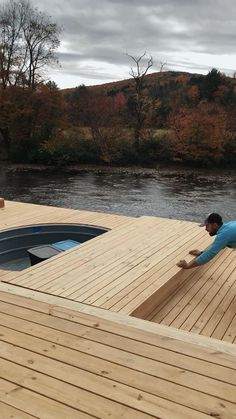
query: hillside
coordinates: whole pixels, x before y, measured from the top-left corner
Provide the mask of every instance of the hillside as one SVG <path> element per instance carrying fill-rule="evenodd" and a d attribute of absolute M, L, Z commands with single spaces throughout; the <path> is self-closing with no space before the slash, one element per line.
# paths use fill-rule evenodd
<path fill-rule="evenodd" d="M 192 76 L 200 76 L 202 75 L 184 72 L 165 71 L 161 72 L 155 72 L 145 75 L 145 82 L 146 86 L 151 87 L 158 83 L 164 83 L 168 84 L 172 82 L 182 82 L 183 84 L 188 83 Z M 85 86 L 90 90 L 97 93 L 108 92 L 113 90 L 117 92 L 134 88 L 134 81 L 132 77 L 128 79 L 121 80 L 119 81 L 115 81 L 98 85 Z M 78 87 L 61 89 L 61 92 L 66 95 L 73 93 L 79 86 Z"/>
<path fill-rule="evenodd" d="M 227 77 L 216 69 L 212 69 L 207 75 L 168 71 L 148 74 L 142 80 L 141 86 L 138 79 L 131 78 L 95 86 L 79 86 L 75 88 L 59 90 L 54 86 L 43 85 L 34 90 L 11 86 L 1 92 L 0 125 L 1 157 L 18 162 L 30 162 L 55 164 L 59 165 L 85 163 L 124 165 L 140 164 L 145 165 L 153 165 L 161 161 L 181 161 L 192 164 L 205 165 L 235 165 L 236 159 L 236 79 Z"/>
<path fill-rule="evenodd" d="M 183 107 L 194 108 L 203 103 L 216 104 L 228 110 L 236 105 L 236 79 L 227 77 L 216 69 L 212 69 L 207 75 L 195 74 L 184 72 L 176 72 L 172 71 L 160 72 L 156 72 L 145 75 L 139 95 L 139 107 L 141 106 L 142 117 L 145 117 L 146 125 L 150 127 L 161 128 L 165 128 L 168 122 L 169 115 Z M 72 123 L 85 124 L 84 116 L 86 112 L 94 116 L 97 111 L 105 113 L 110 117 L 111 108 L 113 107 L 113 114 L 117 114 L 120 123 L 130 126 L 134 126 L 132 121 L 137 118 L 137 87 L 134 78 L 93 86 L 86 86 L 82 85 L 75 88 L 65 89 L 61 91 L 68 104 L 69 113 L 72 118 Z M 75 116 L 75 109 L 79 109 L 80 115 Z M 103 124 L 107 125 L 107 121 L 103 121 Z"/>
<path fill-rule="evenodd" d="M 64 89 L 62 93 L 67 105 L 67 117 L 71 127 L 75 129 L 80 129 L 80 135 L 90 141 L 91 147 L 89 152 L 98 152 L 99 160 L 116 163 L 147 162 L 157 161 L 165 159 L 178 160 L 200 164 L 214 164 L 220 162 L 229 163 L 235 160 L 236 142 L 236 79 L 228 77 L 216 69 L 212 69 L 207 75 L 168 71 L 148 74 L 143 78 L 141 87 L 134 78 L 88 87 L 83 85 L 73 89 Z"/>
<path fill-rule="evenodd" d="M 185 89 L 187 85 L 192 84 L 198 85 L 204 82 L 207 76 L 201 74 L 176 71 L 164 71 L 160 72 L 155 72 L 145 75 L 145 87 L 150 89 L 151 88 L 155 88 L 156 85 L 172 86 L 177 84 Z M 133 92 L 134 86 L 134 82 L 133 78 L 125 79 L 124 80 L 111 82 L 98 85 L 88 86 L 84 86 L 92 92 L 102 94 L 100 93 L 118 92 L 122 91 L 129 92 Z M 235 87 L 236 85 L 236 78 L 233 78 L 222 75 L 222 77 L 226 83 Z M 80 86 L 73 88 L 60 89 L 65 96 L 72 94 Z"/>

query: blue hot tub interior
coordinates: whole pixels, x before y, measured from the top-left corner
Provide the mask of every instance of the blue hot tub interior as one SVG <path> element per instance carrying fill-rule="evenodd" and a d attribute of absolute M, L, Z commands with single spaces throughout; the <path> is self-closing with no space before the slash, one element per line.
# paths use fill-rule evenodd
<path fill-rule="evenodd" d="M 49 245 L 66 240 L 73 240 L 82 243 L 107 232 L 109 230 L 100 227 L 77 224 L 43 224 L 39 225 L 34 225 L 5 230 L 0 232 L 0 269 L 15 271 L 20 271 L 29 267 L 30 265 L 30 260 L 26 249 L 44 245 Z"/>

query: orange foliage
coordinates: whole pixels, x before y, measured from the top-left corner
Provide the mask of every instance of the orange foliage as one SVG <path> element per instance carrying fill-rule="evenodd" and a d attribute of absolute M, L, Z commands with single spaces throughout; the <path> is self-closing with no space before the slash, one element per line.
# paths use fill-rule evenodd
<path fill-rule="evenodd" d="M 199 100 L 200 95 L 199 90 L 200 89 L 196 86 L 195 85 L 191 86 L 187 91 L 187 94 L 192 103 L 197 103 Z"/>
<path fill-rule="evenodd" d="M 218 98 L 222 98 L 228 91 L 229 93 L 229 89 L 228 87 L 224 85 L 220 85 L 217 90 L 214 94 L 215 95 L 213 95 L 215 99 Z"/>
<path fill-rule="evenodd" d="M 116 100 L 111 97 L 103 95 L 92 95 L 88 93 L 85 98 L 83 111 L 86 125 L 91 129 L 91 136 L 95 144 L 101 159 L 105 162 L 110 162 L 115 154 L 119 151 L 122 138 L 122 130 L 117 123 L 117 106 L 119 110 L 126 104 L 122 93 L 116 95 Z"/>
<path fill-rule="evenodd" d="M 62 96 L 58 90 L 51 90 L 42 84 L 37 90 L 27 89 L 23 89 L 19 87 L 10 87 L 0 92 L 0 130 L 8 155 L 12 146 L 23 144 L 28 144 L 29 148 L 33 147 L 33 140 L 38 141 L 43 141 L 48 139 L 52 133 L 52 131 L 60 125 L 62 121 L 63 107 Z"/>
<path fill-rule="evenodd" d="M 120 92 L 119 93 L 118 92 L 114 98 L 115 105 L 118 110 L 119 111 L 123 109 L 126 104 L 126 99 L 124 93 Z"/>
<path fill-rule="evenodd" d="M 223 108 L 217 105 L 206 103 L 202 103 L 194 108 L 181 107 L 178 111 L 172 113 L 169 119 L 170 137 L 173 153 L 175 157 L 185 160 L 202 161 L 217 161 L 223 156 L 224 148 L 228 141 L 227 120 L 226 114 Z"/>

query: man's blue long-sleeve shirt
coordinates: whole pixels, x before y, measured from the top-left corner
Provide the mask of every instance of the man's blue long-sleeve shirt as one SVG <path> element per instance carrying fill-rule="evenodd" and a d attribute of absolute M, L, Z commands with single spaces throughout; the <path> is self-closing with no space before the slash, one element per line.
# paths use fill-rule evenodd
<path fill-rule="evenodd" d="M 216 234 L 216 237 L 214 241 L 210 246 L 209 248 L 204 251 L 201 255 L 196 258 L 196 261 L 197 265 L 202 265 L 206 263 L 216 256 L 220 251 L 226 247 L 235 248 L 236 250 L 236 221 L 231 221 L 223 224 L 219 229 Z"/>

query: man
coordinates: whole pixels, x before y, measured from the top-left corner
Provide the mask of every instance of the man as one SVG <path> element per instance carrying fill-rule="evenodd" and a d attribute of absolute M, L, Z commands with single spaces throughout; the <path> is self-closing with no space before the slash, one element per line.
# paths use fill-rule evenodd
<path fill-rule="evenodd" d="M 190 269 L 202 265 L 206 263 L 215 257 L 220 251 L 226 247 L 232 248 L 236 249 L 236 221 L 231 221 L 227 223 L 223 223 L 222 218 L 219 214 L 215 213 L 211 213 L 204 222 L 204 223 L 199 226 L 205 226 L 206 231 L 208 232 L 210 236 L 216 236 L 214 241 L 207 250 L 201 251 L 196 249 L 189 252 L 192 255 L 197 256 L 194 260 L 188 263 L 184 260 L 180 260 L 176 265 L 185 269 Z"/>

